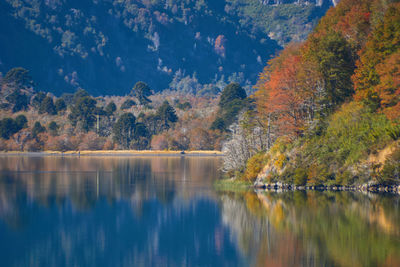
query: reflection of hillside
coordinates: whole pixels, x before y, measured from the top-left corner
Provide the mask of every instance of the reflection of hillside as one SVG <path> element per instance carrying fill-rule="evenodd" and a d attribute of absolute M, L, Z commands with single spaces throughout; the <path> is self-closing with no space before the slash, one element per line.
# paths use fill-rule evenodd
<path fill-rule="evenodd" d="M 400 229 L 400 212 L 398 204 L 400 200 L 398 196 L 361 195 L 344 192 L 340 193 L 301 192 L 273 193 L 257 192 L 259 193 L 243 193 L 234 197 L 236 210 L 243 210 L 239 214 L 230 210 L 232 200 L 226 201 L 227 195 L 220 196 L 223 203 L 224 220 L 238 239 L 238 244 L 244 244 L 242 251 L 247 254 L 246 240 L 257 238 L 259 245 L 255 248 L 259 265 L 287 266 L 300 265 L 315 265 L 364 266 L 396 266 L 400 261 L 400 241 L 399 237 Z M 243 227 L 253 229 L 244 234 Z M 304 259 L 308 259 L 312 261 L 305 264 Z M 243 219 L 250 222 L 242 223 Z M 259 227 L 253 227 L 254 223 Z M 241 215 L 246 212 L 246 216 Z M 254 246 L 250 249 L 254 251 Z"/>
<path fill-rule="evenodd" d="M 302 243 L 297 239 L 293 233 L 287 230 L 281 231 L 277 230 L 271 221 L 272 217 L 267 216 L 263 211 L 263 207 L 255 194 L 247 192 L 243 194 L 229 194 L 221 196 L 223 223 L 228 226 L 231 231 L 231 238 L 232 242 L 236 243 L 243 254 L 252 261 L 252 265 L 259 266 L 322 266 L 324 262 L 320 261 L 315 258 L 314 250 L 310 249 L 310 245 L 308 251 L 304 251 Z M 308 253 L 308 255 L 303 254 Z"/>
<path fill-rule="evenodd" d="M 30 202 L 44 207 L 61 206 L 69 202 L 76 210 L 86 210 L 94 208 L 97 202 L 103 198 L 107 199 L 110 203 L 123 199 L 129 201 L 137 214 L 141 214 L 142 205 L 144 201 L 155 199 L 162 203 L 171 203 L 176 196 L 189 200 L 208 191 L 199 191 L 197 186 L 210 187 L 217 174 L 219 159 L 215 158 L 204 158 L 200 159 L 187 157 L 67 157 L 24 157 L 0 157 L 0 218 L 18 224 L 21 208 L 20 198 L 25 198 Z M 23 206 L 29 203 L 22 203 Z"/>

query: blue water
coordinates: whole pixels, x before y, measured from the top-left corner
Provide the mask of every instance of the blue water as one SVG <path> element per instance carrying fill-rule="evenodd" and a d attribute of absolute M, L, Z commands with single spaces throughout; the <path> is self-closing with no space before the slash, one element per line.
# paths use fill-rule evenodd
<path fill-rule="evenodd" d="M 3 168 L 0 179 L 0 250 L 1 266 L 188 266 L 233 266 L 242 263 L 243 259 L 235 246 L 229 239 L 229 229 L 223 226 L 218 202 L 212 188 L 212 181 L 217 178 L 219 158 L 175 158 L 171 157 L 155 158 L 150 157 L 144 158 L 61 158 L 37 157 L 29 158 L 14 157 L 1 159 Z"/>
<path fill-rule="evenodd" d="M 221 157 L 44 157 L 0 156 L 0 266 L 400 266 L 400 197 L 396 195 L 378 195 L 343 192 L 257 192 L 253 190 L 240 192 L 215 191 L 213 184 L 220 176 Z"/>

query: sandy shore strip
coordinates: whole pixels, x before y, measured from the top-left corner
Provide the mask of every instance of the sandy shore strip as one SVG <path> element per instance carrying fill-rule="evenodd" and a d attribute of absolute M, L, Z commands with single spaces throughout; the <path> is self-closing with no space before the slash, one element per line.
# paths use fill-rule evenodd
<path fill-rule="evenodd" d="M 223 153 L 220 151 L 206 150 L 208 151 L 180 151 L 158 150 L 97 150 L 86 150 L 82 151 L 67 151 L 63 152 L 59 151 L 48 151 L 32 152 L 10 151 L 0 151 L 0 156 L 8 156 L 12 155 L 27 156 L 223 156 Z"/>

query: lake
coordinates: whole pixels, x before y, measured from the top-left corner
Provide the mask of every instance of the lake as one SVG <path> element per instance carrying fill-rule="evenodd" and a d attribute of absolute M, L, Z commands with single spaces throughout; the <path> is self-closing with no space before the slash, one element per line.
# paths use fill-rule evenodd
<path fill-rule="evenodd" d="M 400 197 L 396 195 L 384 195 L 341 192 L 287 192 L 279 193 L 255 191 L 233 192 L 216 191 L 213 186 L 214 181 L 220 178 L 221 157 L 82 157 L 0 156 L 0 266 L 400 266 Z"/>

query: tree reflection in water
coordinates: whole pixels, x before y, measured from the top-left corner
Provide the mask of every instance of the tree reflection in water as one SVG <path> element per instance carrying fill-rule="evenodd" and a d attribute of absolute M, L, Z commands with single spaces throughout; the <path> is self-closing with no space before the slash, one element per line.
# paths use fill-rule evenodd
<path fill-rule="evenodd" d="M 249 259 L 253 259 L 255 265 L 262 266 L 400 266 L 400 219 L 399 196 L 393 195 L 380 195 L 343 192 L 305 192 L 301 191 L 277 193 L 260 192 L 224 193 L 220 194 L 223 221 L 231 230 L 231 237 Z"/>
<path fill-rule="evenodd" d="M 219 170 L 220 158 L 171 157 L 35 157 L 7 156 L 0 158 L 0 254 L 3 266 L 18 265 L 27 266 L 72 266 L 142 266 L 177 265 L 198 266 L 400 266 L 400 197 L 396 195 L 382 195 L 341 192 L 285 192 L 281 193 L 263 192 L 215 192 L 213 182 L 221 176 Z"/>

